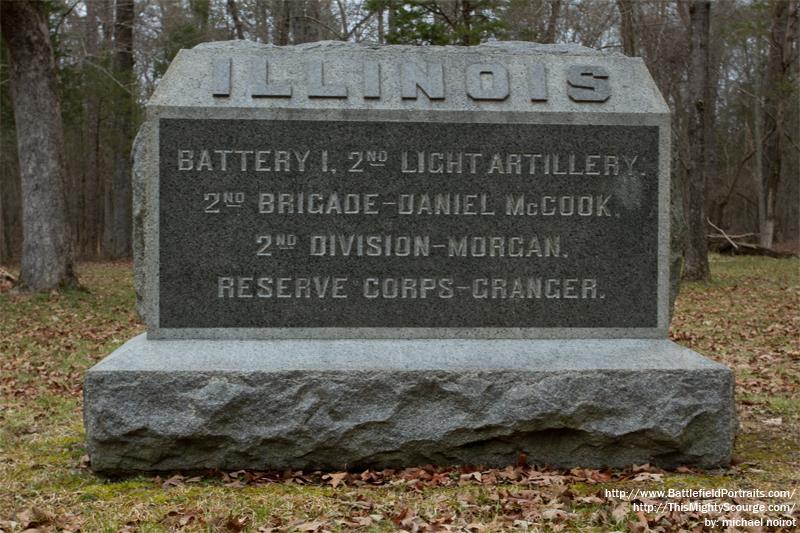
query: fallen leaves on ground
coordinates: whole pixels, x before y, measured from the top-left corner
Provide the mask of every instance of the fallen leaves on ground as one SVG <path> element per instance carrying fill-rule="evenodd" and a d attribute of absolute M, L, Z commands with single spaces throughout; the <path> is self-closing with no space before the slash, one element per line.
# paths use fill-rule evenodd
<path fill-rule="evenodd" d="M 88 290 L 30 296 L 0 291 L 0 508 L 0 532 L 102 531 L 261 532 L 316 531 L 601 531 L 704 531 L 703 518 L 751 518 L 747 513 L 721 515 L 665 507 L 664 503 L 689 504 L 691 500 L 638 497 L 630 501 L 605 493 L 606 489 L 677 487 L 765 487 L 798 491 L 792 502 L 800 499 L 800 415 L 800 287 L 797 260 L 713 257 L 714 282 L 708 285 L 684 284 L 670 332 L 673 339 L 735 369 L 742 427 L 733 468 L 708 473 L 685 466 L 668 473 L 646 464 L 623 469 L 563 469 L 529 466 L 529 458 L 520 453 L 515 465 L 498 469 L 478 467 L 443 468 L 431 467 L 340 472 L 246 471 L 171 473 L 134 482 L 98 478 L 91 472 L 80 428 L 81 384 L 86 369 L 144 328 L 135 314 L 129 263 L 81 264 L 80 275 Z M 772 512 L 760 516 L 782 520 L 800 519 L 796 509 L 788 513 Z M 763 527 L 761 531 L 791 531 L 793 527 Z M 635 510 L 632 504 L 652 506 L 652 511 Z M 764 504 L 784 503 L 779 499 L 769 499 Z"/>
<path fill-rule="evenodd" d="M 445 467 L 430 465 L 400 469 L 365 470 L 358 472 L 305 472 L 301 470 L 268 471 L 241 470 L 230 472 L 210 470 L 201 475 L 187 476 L 175 474 L 165 479 L 160 476 L 153 477 L 154 483 L 165 489 L 195 483 L 215 481 L 227 486 L 241 487 L 274 484 L 329 486 L 333 488 L 355 488 L 373 486 L 401 486 L 410 491 L 422 491 L 429 488 L 448 487 L 458 487 L 467 485 L 488 486 L 504 485 L 561 486 L 572 483 L 596 484 L 610 482 L 639 481 L 661 481 L 666 471 L 648 464 L 643 464 L 624 469 L 596 469 L 576 468 L 568 470 L 555 469 L 544 466 L 509 466 L 502 469 L 471 466 Z M 681 466 L 681 472 L 688 473 L 701 471 Z"/>
<path fill-rule="evenodd" d="M 258 525 L 258 532 L 313 532 L 367 530 L 377 527 L 409 532 L 538 530 L 571 531 L 580 526 L 600 531 L 624 530 L 642 532 L 703 531 L 706 519 L 731 518 L 731 513 L 700 511 L 693 507 L 699 500 L 685 497 L 660 497 L 650 492 L 633 492 L 630 487 L 647 487 L 650 491 L 663 489 L 666 476 L 705 475 L 702 470 L 683 466 L 670 472 L 648 464 L 634 465 L 626 469 L 562 469 L 526 465 L 501 468 L 487 468 L 475 466 L 443 467 L 428 465 L 422 467 L 341 472 L 267 471 L 240 470 L 231 472 L 213 470 L 191 477 L 179 474 L 153 478 L 154 484 L 166 490 L 193 484 L 217 484 L 227 487 L 256 489 L 276 485 L 326 488 L 333 491 L 326 496 L 326 511 L 311 519 L 283 520 L 275 516 L 268 525 Z M 800 521 L 799 510 L 782 513 L 736 513 L 742 519 L 767 518 Z M 179 510 L 169 517 L 181 527 L 200 521 L 197 511 Z M 700 500 L 704 505 L 711 502 L 737 504 L 777 503 L 773 500 L 719 498 Z M 245 517 L 226 521 L 227 532 L 250 523 Z M 385 501 L 386 490 L 396 493 L 405 504 Z M 609 486 L 627 488 L 627 497 L 606 490 Z M 780 531 L 789 529 L 769 526 L 762 531 Z"/>

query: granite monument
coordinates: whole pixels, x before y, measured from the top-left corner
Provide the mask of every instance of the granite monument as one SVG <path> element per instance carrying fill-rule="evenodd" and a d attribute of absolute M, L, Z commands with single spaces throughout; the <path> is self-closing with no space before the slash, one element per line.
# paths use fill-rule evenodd
<path fill-rule="evenodd" d="M 669 111 L 641 60 L 575 46 L 493 43 L 471 48 L 376 46 L 326 42 L 282 48 L 236 41 L 205 44 L 179 53 L 147 105 L 147 119 L 135 142 L 135 260 L 138 304 L 148 328 L 89 371 L 85 382 L 85 421 L 92 468 L 106 472 L 215 468 L 274 468 L 331 469 L 453 463 L 510 464 L 523 451 L 532 462 L 569 466 L 620 466 L 632 463 L 719 465 L 729 462 L 736 425 L 731 371 L 669 340 Z"/>

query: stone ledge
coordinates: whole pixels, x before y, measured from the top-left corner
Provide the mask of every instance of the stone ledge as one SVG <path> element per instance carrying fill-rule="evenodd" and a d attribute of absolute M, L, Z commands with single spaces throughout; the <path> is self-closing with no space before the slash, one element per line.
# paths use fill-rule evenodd
<path fill-rule="evenodd" d="M 514 463 L 519 452 L 526 452 L 530 462 L 560 466 L 615 467 L 647 462 L 667 467 L 689 464 L 708 468 L 728 464 L 737 425 L 733 399 L 733 375 L 729 369 L 667 340 L 425 340 L 251 341 L 147 340 L 143 334 L 131 340 L 86 373 L 84 418 L 93 470 L 110 473 L 214 468 L 233 469 L 331 469 L 466 463 L 500 466 Z"/>

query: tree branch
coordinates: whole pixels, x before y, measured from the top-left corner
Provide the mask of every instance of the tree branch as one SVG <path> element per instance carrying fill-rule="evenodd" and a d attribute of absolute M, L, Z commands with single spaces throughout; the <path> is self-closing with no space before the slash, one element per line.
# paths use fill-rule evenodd
<path fill-rule="evenodd" d="M 107 76 L 116 84 L 132 97 L 134 94 L 127 86 L 117 79 L 114 76 L 110 71 L 100 65 L 88 60 L 89 59 L 84 58 L 85 63 L 91 66 L 101 72 Z"/>
<path fill-rule="evenodd" d="M 708 225 L 709 224 L 715 229 L 720 232 L 720 234 L 736 249 L 740 248 L 739 247 L 723 230 L 712 222 L 711 222 L 710 218 L 707 218 Z"/>
<path fill-rule="evenodd" d="M 358 29 L 371 19 L 374 13 L 369 13 L 364 17 L 357 23 L 353 27 L 347 34 L 343 40 L 346 40 L 353 36 Z"/>
<path fill-rule="evenodd" d="M 737 90 L 738 90 L 746 95 L 751 97 L 757 101 L 757 105 L 760 105 L 762 108 L 762 112 L 766 114 L 771 120 L 777 124 L 778 120 L 765 108 L 767 107 L 763 105 L 762 98 L 746 90 L 739 86 L 737 86 Z M 800 145 L 798 145 L 785 129 L 782 128 L 782 132 L 794 149 L 800 152 Z M 769 133 L 765 134 L 765 138 L 770 135 L 774 132 L 776 128 L 773 128 Z"/>
<path fill-rule="evenodd" d="M 456 25 L 438 4 L 435 3 L 431 4 L 421 4 L 420 6 L 431 14 L 441 16 L 450 27 L 454 30 L 456 29 Z"/>
<path fill-rule="evenodd" d="M 298 16 L 291 17 L 296 20 L 299 19 L 304 19 L 309 20 L 321 26 L 328 30 L 335 35 L 336 35 L 339 40 L 345 40 L 346 37 L 343 36 L 338 29 L 334 28 L 323 22 L 313 17 L 306 15 L 298 15 Z"/>
<path fill-rule="evenodd" d="M 61 25 L 67 17 L 73 10 L 81 0 L 76 0 L 61 16 L 56 24 L 54 28 L 54 34 L 58 34 Z"/>

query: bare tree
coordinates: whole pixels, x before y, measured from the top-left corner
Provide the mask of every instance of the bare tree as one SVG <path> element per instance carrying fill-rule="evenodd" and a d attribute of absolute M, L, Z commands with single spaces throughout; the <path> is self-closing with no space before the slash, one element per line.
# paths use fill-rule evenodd
<path fill-rule="evenodd" d="M 253 32 L 255 39 L 261 42 L 270 42 L 269 22 L 271 18 L 270 8 L 267 0 L 256 0 L 253 10 L 254 23 L 254 28 Z"/>
<path fill-rule="evenodd" d="M 288 45 L 292 14 L 291 11 L 291 4 L 290 0 L 273 0 L 273 7 L 272 11 L 274 15 L 274 37 L 273 42 L 277 45 Z"/>
<path fill-rule="evenodd" d="M 241 18 L 240 19 L 238 8 L 235 0 L 227 0 L 227 6 L 228 12 L 233 22 L 237 38 L 237 39 L 242 40 L 245 38 L 243 30 L 243 26 Z"/>
<path fill-rule="evenodd" d="M 550 0 L 550 12 L 546 29 L 544 43 L 556 43 L 556 33 L 561 7 L 561 0 Z"/>
<path fill-rule="evenodd" d="M 781 179 L 784 147 L 787 135 L 785 121 L 786 109 L 793 86 L 789 75 L 792 65 L 797 59 L 792 46 L 798 26 L 798 2 L 781 0 L 773 0 L 772 5 L 768 59 L 764 82 L 763 117 L 763 133 L 762 170 L 758 186 L 759 222 L 759 236 L 761 247 L 772 248 L 775 231 L 777 196 L 778 187 Z"/>
<path fill-rule="evenodd" d="M 557 30 L 561 5 L 561 0 L 539 0 L 535 2 L 527 0 L 509 0 L 503 11 L 505 30 L 505 37 L 510 39 L 546 43 L 554 43 L 557 39 Z"/>
<path fill-rule="evenodd" d="M 709 0 L 693 0 L 690 5 L 690 49 L 689 98 L 690 118 L 688 132 L 690 155 L 688 163 L 689 168 L 685 198 L 688 238 L 685 254 L 684 278 L 690 280 L 709 280 L 708 250 L 705 208 L 704 209 L 708 155 L 705 144 L 709 137 L 707 116 L 708 110 L 711 105 L 709 85 L 709 54 L 710 12 L 711 4 Z"/>
<path fill-rule="evenodd" d="M 292 7 L 291 26 L 294 45 L 309 42 L 314 42 L 320 40 L 321 34 L 321 8 L 319 0 L 294 0 Z"/>
<path fill-rule="evenodd" d="M 623 50 L 625 54 L 632 57 L 637 55 L 636 42 L 636 37 L 634 25 L 634 4 L 633 0 L 617 0 L 617 4 L 621 19 L 620 32 L 623 46 Z"/>
<path fill-rule="evenodd" d="M 2 181 L 0 181 L 0 266 L 8 258 L 11 256 L 9 240 L 6 235 L 6 218 L 4 207 L 4 196 L 3 192 Z"/>
<path fill-rule="evenodd" d="M 800 107 L 794 104 L 798 97 L 798 0 L 715 0 L 709 28 L 707 82 L 710 94 L 690 94 L 689 80 L 690 0 L 656 0 L 390 0 L 54 0 L 47 0 L 59 87 L 65 151 L 67 219 L 82 256 L 126 256 L 130 219 L 129 202 L 130 142 L 143 104 L 177 51 L 202 42 L 243 36 L 281 45 L 324 38 L 358 41 L 416 42 L 421 32 L 451 43 L 474 43 L 487 38 L 578 43 L 600 49 L 622 46 L 626 53 L 642 56 L 672 111 L 673 183 L 672 227 L 674 260 L 683 255 L 687 220 L 691 219 L 699 237 L 708 226 L 688 209 L 687 189 L 697 184 L 689 180 L 703 170 L 705 211 L 710 220 L 730 234 L 745 235 L 754 244 L 761 235 L 764 244 L 796 242 L 800 233 L 800 170 Z M 22 192 L 11 90 L 8 46 L 0 47 L 0 109 L 0 191 L 0 262 L 16 261 L 22 253 Z M 698 167 L 697 102 L 702 106 L 704 167 Z M 135 2 L 137 17 L 122 8 Z M 133 54 L 126 43 L 136 33 Z M 408 17 L 423 10 L 415 22 Z M 679 277 L 682 268 L 672 266 Z"/>
<path fill-rule="evenodd" d="M 377 11 L 375 15 L 377 19 L 378 26 L 377 31 L 378 42 L 385 45 L 385 39 L 384 16 L 384 9 L 382 8 Z"/>
<path fill-rule="evenodd" d="M 104 242 L 107 254 L 113 259 L 129 257 L 131 253 L 132 207 L 132 195 L 130 150 L 133 136 L 134 116 L 136 102 L 133 89 L 135 85 L 133 47 L 134 0 L 116 0 L 114 30 L 114 43 L 115 49 L 113 61 L 114 75 L 117 81 L 113 132 L 114 160 L 110 186 L 106 187 Z"/>
<path fill-rule="evenodd" d="M 83 185 L 83 196 L 84 214 L 83 231 L 81 235 L 81 245 L 82 253 L 94 257 L 99 254 L 99 241 L 98 237 L 101 226 L 98 207 L 99 203 L 99 182 L 100 170 L 99 166 L 100 144 L 99 126 L 100 116 L 100 97 L 97 90 L 92 87 L 86 91 L 84 102 L 84 131 L 85 161 Z M 83 67 L 86 78 L 90 78 L 94 73 L 94 63 L 97 59 L 99 49 L 98 36 L 97 0 L 85 0 L 86 8 L 86 17 L 84 31 L 86 50 Z"/>
<path fill-rule="evenodd" d="M 16 127 L 22 188 L 23 239 L 20 289 L 38 291 L 78 284 L 73 269 L 73 252 L 70 227 L 68 223 L 66 202 L 63 128 L 56 80 L 55 63 L 44 11 L 44 4 L 39 2 L 0 2 L 0 29 L 11 59 L 10 84 Z"/>

